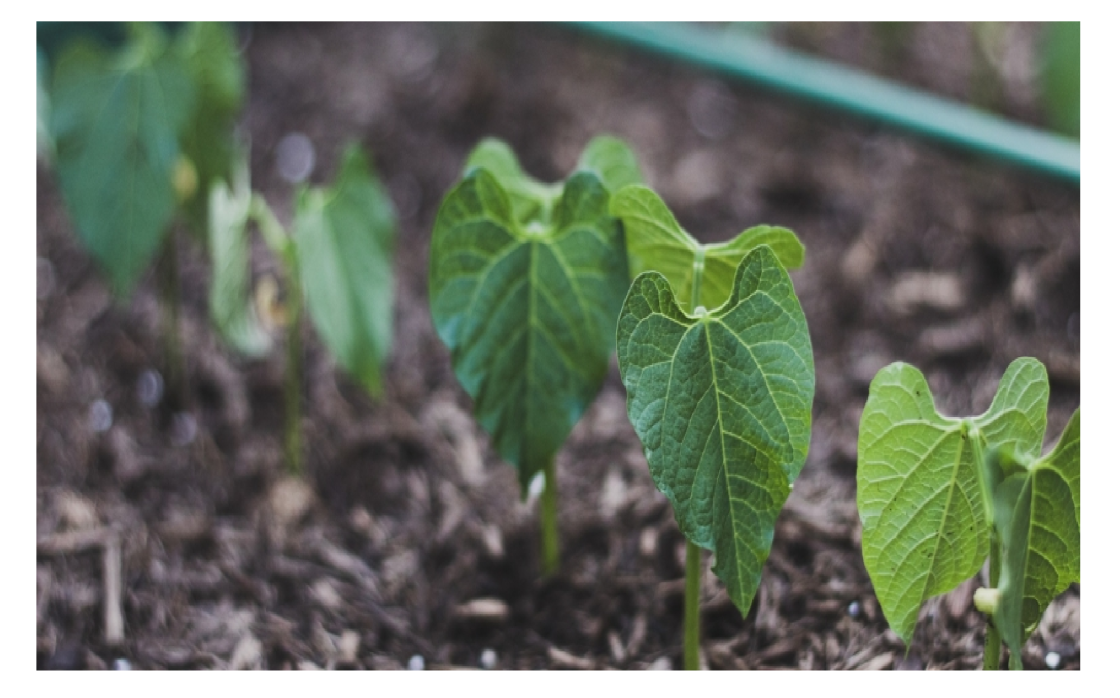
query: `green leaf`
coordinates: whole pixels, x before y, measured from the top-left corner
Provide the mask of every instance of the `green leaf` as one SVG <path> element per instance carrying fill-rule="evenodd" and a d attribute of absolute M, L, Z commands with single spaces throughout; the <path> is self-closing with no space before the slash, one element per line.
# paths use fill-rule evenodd
<path fill-rule="evenodd" d="M 160 244 L 177 205 L 170 177 L 179 154 L 178 137 L 193 104 L 194 90 L 178 58 L 166 51 L 161 36 L 153 29 L 138 28 L 135 39 L 119 53 L 111 56 L 90 44 L 79 43 L 63 54 L 56 65 L 51 91 L 51 130 L 55 141 L 57 169 L 61 191 L 83 244 L 107 274 L 114 292 L 128 296 Z"/>
<path fill-rule="evenodd" d="M 250 299 L 249 240 L 247 225 L 252 197 L 248 179 L 248 164 L 243 158 L 232 190 L 221 181 L 213 183 L 209 196 L 209 244 L 212 268 L 209 298 L 209 306 L 211 318 L 225 341 L 243 354 L 257 357 L 265 354 L 271 348 L 271 337 L 260 323 Z"/>
<path fill-rule="evenodd" d="M 605 187 L 613 194 L 625 186 L 644 182 L 635 156 L 628 146 L 620 139 L 609 136 L 597 136 L 591 140 L 580 157 L 577 169 L 591 171 L 598 175 Z"/>
<path fill-rule="evenodd" d="M 189 76 L 198 97 L 182 134 L 181 142 L 184 153 L 191 161 L 198 175 L 198 193 L 187 201 L 188 215 L 199 229 L 204 229 L 207 218 L 207 194 L 216 180 L 231 180 L 234 157 L 234 126 L 243 104 L 246 78 L 245 69 L 232 28 L 221 22 L 194 22 L 188 24 L 177 38 L 175 48 Z"/>
<path fill-rule="evenodd" d="M 1079 582 L 1080 552 L 1079 503 L 1080 497 L 1079 408 L 1072 417 L 1055 448 L 1044 457 L 1024 466 L 1014 453 L 1005 450 L 991 452 L 987 465 L 996 484 L 994 492 L 995 525 L 1001 544 L 1000 598 L 994 620 L 1011 652 L 1014 664 L 1021 665 L 1022 644 L 1037 625 L 1050 602 L 1073 582 Z"/>
<path fill-rule="evenodd" d="M 783 265 L 768 246 L 749 251 L 738 266 L 727 302 L 715 311 L 690 314 L 682 310 L 668 279 L 658 272 L 644 272 L 633 282 L 618 322 L 618 359 L 627 395 L 628 415 L 643 445 L 655 484 L 669 499 L 682 532 L 692 543 L 715 552 L 715 571 L 728 587 L 729 595 L 744 616 L 748 611 L 772 544 L 775 522 L 808 453 L 815 374 L 807 323 Z"/>
<path fill-rule="evenodd" d="M 970 425 L 978 429 L 981 446 L 992 448 L 1006 447 L 1030 457 L 1037 457 L 1045 430 L 1049 387 L 1044 367 L 1037 360 L 1024 358 L 1013 361 L 1002 378 L 990 409 L 972 420 L 946 417 L 937 412 L 926 380 L 918 369 L 900 362 L 886 367 L 875 376 L 860 423 L 857 450 L 857 506 L 863 526 L 863 556 L 881 607 L 892 629 L 908 644 L 913 635 L 921 602 L 950 590 L 977 573 L 988 555 L 990 542 L 977 466 L 969 438 Z"/>
<path fill-rule="evenodd" d="M 439 336 L 450 349 L 453 368 L 462 386 L 474 400 L 478 421 L 492 436 L 496 452 L 517 468 L 523 488 L 552 459 L 601 386 L 613 346 L 615 321 L 627 286 L 625 246 L 620 224 L 608 212 L 609 193 L 595 174 L 578 171 L 565 182 L 556 201 L 519 201 L 505 185 L 509 183 L 523 198 L 531 188 L 510 178 L 516 173 L 499 143 L 491 140 L 477 147 L 466 177 L 443 199 L 432 236 L 429 291 L 433 320 Z M 520 218 L 518 207 L 535 212 L 526 219 Z"/>
<path fill-rule="evenodd" d="M 1051 124 L 1060 131 L 1075 138 L 1080 138 L 1080 22 L 1050 22 L 1045 25 L 1042 53 L 1041 84 L 1045 106 Z"/>
<path fill-rule="evenodd" d="M 700 304 L 707 308 L 717 308 L 728 298 L 735 273 L 741 259 L 750 251 L 763 245 L 770 246 L 786 269 L 798 268 L 804 262 L 804 247 L 793 232 L 785 228 L 763 225 L 752 227 L 731 240 L 716 244 L 701 244 L 682 228 L 659 196 L 647 187 L 633 184 L 622 188 L 612 197 L 611 212 L 622 220 L 625 228 L 631 276 L 635 277 L 643 271 L 655 270 L 665 274 L 682 304 L 691 304 L 693 279 L 698 275 L 701 279 Z"/>
<path fill-rule="evenodd" d="M 50 159 L 54 148 L 50 132 L 50 111 L 49 76 L 49 66 L 46 54 L 41 47 L 37 47 L 37 153 L 40 158 Z"/>
<path fill-rule="evenodd" d="M 310 316 L 320 336 L 336 360 L 373 396 L 381 394 L 381 366 L 390 351 L 393 323 L 394 275 L 392 270 L 396 217 L 391 201 L 359 148 L 351 144 L 344 153 L 338 177 L 332 188 L 306 190 L 298 197 L 293 228 L 299 279 L 304 291 Z"/>

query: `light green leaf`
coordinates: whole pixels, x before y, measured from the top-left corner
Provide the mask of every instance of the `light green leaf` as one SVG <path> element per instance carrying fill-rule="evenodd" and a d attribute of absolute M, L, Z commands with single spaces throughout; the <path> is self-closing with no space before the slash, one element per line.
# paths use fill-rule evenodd
<path fill-rule="evenodd" d="M 133 41 L 122 52 L 111 56 L 91 45 L 79 43 L 62 55 L 55 68 L 51 92 L 51 128 L 56 147 L 56 162 L 61 191 L 83 244 L 109 276 L 112 287 L 119 296 L 129 294 L 160 244 L 177 205 L 170 177 L 179 154 L 178 137 L 191 110 L 194 97 L 193 87 L 177 57 L 166 51 L 162 37 L 155 29 L 138 27 Z"/>
<path fill-rule="evenodd" d="M 507 144 L 495 138 L 485 138 L 471 152 L 464 167 L 464 177 L 478 169 L 485 169 L 494 177 L 505 191 L 511 203 L 514 221 L 522 225 L 527 225 L 535 220 L 541 221 L 551 217 L 551 209 L 561 192 L 561 185 L 548 185 L 529 176 L 523 171 L 515 154 Z"/>
<path fill-rule="evenodd" d="M 1012 363 L 1003 376 L 990 409 L 972 420 L 945 417 L 937 412 L 926 380 L 918 369 L 899 362 L 883 368 L 872 381 L 869 398 L 861 418 L 858 438 L 857 505 L 863 528 L 863 556 L 881 607 L 892 629 L 908 643 L 913 635 L 921 602 L 952 589 L 978 572 L 989 553 L 989 535 L 975 459 L 968 436 L 970 425 L 977 427 L 982 447 L 1007 447 L 1033 458 L 1038 456 L 1045 429 L 1049 388 L 1044 367 L 1037 360 L 1023 358 Z"/>
<path fill-rule="evenodd" d="M 1080 581 L 1080 538 L 1079 515 L 1080 486 L 1079 409 L 1074 414 L 1053 451 L 1025 467 L 1013 453 L 1006 450 L 992 452 L 988 459 L 988 467 L 996 484 L 994 492 L 995 524 L 1002 550 L 999 584 L 1000 598 L 994 620 L 1011 652 L 1013 664 L 1020 665 L 1022 644 L 1037 625 L 1049 603 L 1072 583 Z"/>
<path fill-rule="evenodd" d="M 250 188 L 247 162 L 243 157 L 232 190 L 221 181 L 212 184 L 209 196 L 209 244 L 212 268 L 209 297 L 209 306 L 211 318 L 225 341 L 242 353 L 251 356 L 261 356 L 271 348 L 271 337 L 260 323 L 250 299 L 249 238 L 247 227 L 252 196 Z"/>
<path fill-rule="evenodd" d="M 740 261 L 749 251 L 763 245 L 770 246 L 786 269 L 798 268 L 804 262 L 804 247 L 793 232 L 785 228 L 763 225 L 752 227 L 731 240 L 716 244 L 701 244 L 682 229 L 668 208 L 656 193 L 644 186 L 632 185 L 621 188 L 612 198 L 611 213 L 621 219 L 625 228 L 631 276 L 635 277 L 643 271 L 656 270 L 667 276 L 681 304 L 691 304 L 693 280 L 698 274 L 701 279 L 700 304 L 710 309 L 718 307 L 728 298 L 735 273 Z"/>
<path fill-rule="evenodd" d="M 598 175 L 602 183 L 611 193 L 615 193 L 624 186 L 643 183 L 643 179 L 636 157 L 626 143 L 617 138 L 609 136 L 597 136 L 591 140 L 581 155 L 577 169 L 591 171 Z"/>
<path fill-rule="evenodd" d="M 350 145 L 344 153 L 338 176 L 333 186 L 305 191 L 298 197 L 293 228 L 299 280 L 305 294 L 310 317 L 324 343 L 338 362 L 373 396 L 381 394 L 381 367 L 389 352 L 392 339 L 394 295 L 393 257 L 396 217 L 391 201 L 359 147 Z"/>
<path fill-rule="evenodd" d="M 489 162 L 485 167 L 468 165 L 468 175 L 444 198 L 434 226 L 431 248 L 429 295 L 436 331 L 451 351 L 452 366 L 461 384 L 475 402 L 475 415 L 492 436 L 496 452 L 517 468 L 523 488 L 552 459 L 601 386 L 613 346 L 615 321 L 627 286 L 625 246 L 620 224 L 608 214 L 609 194 L 595 174 L 577 171 L 560 189 L 558 198 L 518 204 L 506 185 L 515 172 L 493 140 L 477 148 L 471 162 Z M 525 193 L 529 189 L 513 180 L 512 188 Z"/>
<path fill-rule="evenodd" d="M 183 152 L 189 158 L 197 173 L 198 183 L 197 193 L 186 202 L 189 217 L 202 229 L 207 219 L 207 195 L 216 180 L 229 181 L 233 175 L 234 149 L 234 126 L 243 104 L 246 78 L 245 69 L 232 28 L 228 24 L 212 22 L 192 22 L 177 36 L 175 48 L 192 82 L 197 98 L 181 138 Z"/>
<path fill-rule="evenodd" d="M 728 587 L 729 595 L 744 616 L 748 611 L 772 544 L 775 522 L 808 453 L 815 376 L 808 327 L 788 274 L 772 250 L 765 246 L 749 251 L 739 264 L 726 304 L 711 313 L 689 314 L 681 309 L 668 280 L 658 272 L 644 272 L 633 282 L 618 322 L 618 359 L 627 395 L 628 415 L 643 445 L 655 484 L 669 499 L 682 532 L 692 543 L 715 552 L 715 571 Z"/>
<path fill-rule="evenodd" d="M 1080 22 L 1069 22 L 1048 22 L 1043 26 L 1042 49 L 1042 60 L 1040 80 L 1043 100 L 1050 123 L 1060 131 L 1074 138 L 1080 138 Z"/>

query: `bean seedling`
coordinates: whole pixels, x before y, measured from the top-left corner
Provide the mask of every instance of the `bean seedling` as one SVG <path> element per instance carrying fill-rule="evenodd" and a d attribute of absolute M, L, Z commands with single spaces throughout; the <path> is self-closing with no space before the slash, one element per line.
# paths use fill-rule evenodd
<path fill-rule="evenodd" d="M 475 402 L 475 416 L 492 438 L 497 453 L 518 469 L 523 496 L 534 477 L 543 472 L 544 486 L 541 495 L 541 571 L 547 576 L 559 568 L 559 544 L 556 519 L 556 454 L 600 388 L 614 347 L 614 326 L 628 283 L 626 248 L 621 226 L 608 210 L 612 190 L 641 179 L 636 160 L 627 147 L 613 138 L 599 137 L 587 146 L 575 171 L 561 184 L 544 184 L 526 175 L 508 145 L 490 138 L 481 142 L 468 157 L 463 178 L 446 196 L 439 209 L 432 236 L 429 278 L 429 296 L 435 329 L 450 350 L 453 369 L 462 386 Z"/>
<path fill-rule="evenodd" d="M 217 182 L 210 192 L 210 243 L 215 264 L 210 296 L 211 317 L 226 341 L 246 354 L 259 355 L 268 351 L 271 341 L 249 299 L 247 223 L 255 222 L 265 242 L 281 262 L 286 293 L 278 321 L 287 328 L 287 364 L 285 390 L 285 453 L 289 471 L 296 475 L 303 471 L 300 423 L 302 375 L 301 321 L 305 302 L 315 329 L 334 358 L 375 398 L 382 392 L 381 365 L 388 354 L 392 339 L 394 280 L 392 269 L 396 216 L 391 202 L 359 146 L 346 147 L 335 183 L 325 188 L 302 187 L 296 192 L 292 232 L 285 231 L 262 196 L 251 191 L 244 163 L 232 188 Z"/>
<path fill-rule="evenodd" d="M 181 211 L 199 233 L 206 229 L 205 194 L 212 182 L 230 177 L 234 120 L 243 99 L 244 70 L 231 29 L 216 23 L 191 23 L 170 41 L 156 25 L 129 25 L 130 40 L 115 53 L 79 38 L 59 53 L 42 107 L 49 128 L 42 148 L 53 162 L 62 194 L 80 240 L 107 276 L 116 296 L 128 297 L 159 248 L 163 247 L 158 285 L 164 309 L 164 343 L 171 395 L 178 399 L 185 392 L 178 324 L 179 278 L 173 220 Z"/>
<path fill-rule="evenodd" d="M 1033 358 L 1016 359 L 1001 379 L 990 409 L 978 417 L 948 418 L 937 412 L 927 383 L 919 370 L 901 362 L 885 367 L 874 378 L 858 432 L 857 505 L 863 528 L 863 556 L 883 612 L 892 628 L 909 646 L 923 601 L 951 590 L 977 573 L 989 558 L 989 588 L 977 591 L 976 606 L 993 617 L 985 642 L 984 669 L 998 669 L 1002 639 L 1011 651 L 1010 667 L 1021 668 L 1021 644 L 1038 623 L 1047 605 L 1073 582 L 1079 582 L 1079 409 L 1075 412 L 1054 450 L 1040 459 L 1050 389 L 1044 366 Z"/>
<path fill-rule="evenodd" d="M 699 669 L 699 588 L 701 548 L 715 552 L 714 572 L 727 586 L 730 597 L 744 617 L 749 610 L 772 545 L 775 522 L 807 457 L 815 376 L 808 327 L 786 268 L 802 264 L 804 249 L 790 230 L 765 226 L 751 228 L 725 244 L 701 245 L 682 229 L 659 197 L 644 187 L 630 185 L 613 198 L 610 210 L 624 222 L 632 269 L 638 272 L 623 305 L 617 328 L 618 361 L 627 395 L 628 416 L 640 439 L 656 486 L 668 499 L 687 542 L 683 664 L 686 669 Z"/>

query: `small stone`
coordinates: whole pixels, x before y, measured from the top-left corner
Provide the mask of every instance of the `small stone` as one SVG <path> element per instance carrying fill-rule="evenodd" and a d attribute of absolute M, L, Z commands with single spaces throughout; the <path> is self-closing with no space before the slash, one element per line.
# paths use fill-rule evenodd
<path fill-rule="evenodd" d="M 112 666 L 112 670 L 117 671 L 128 671 L 132 670 L 132 666 L 129 660 L 125 658 L 117 658 L 113 660 Z"/>
<path fill-rule="evenodd" d="M 847 608 L 847 612 L 850 617 L 855 618 L 859 616 L 860 612 L 860 605 L 858 601 L 852 601 Z"/>
<path fill-rule="evenodd" d="M 193 442 L 197 434 L 197 423 L 193 415 L 188 412 L 181 412 L 174 415 L 172 419 L 171 430 L 171 436 L 172 440 L 176 445 L 185 446 Z"/>
<path fill-rule="evenodd" d="M 297 184 L 306 180 L 310 175 L 314 167 L 316 156 L 315 149 L 310 139 L 304 134 L 300 132 L 291 132 L 282 137 L 276 147 L 276 167 L 281 177 L 290 183 Z"/>
<path fill-rule="evenodd" d="M 648 670 L 672 670 L 672 661 L 667 657 L 659 657 L 648 666 Z"/>
<path fill-rule="evenodd" d="M 497 664 L 497 654 L 492 648 L 485 648 L 480 655 L 480 665 L 482 669 L 490 670 L 495 668 Z"/>
<path fill-rule="evenodd" d="M 140 375 L 137 381 L 137 396 L 143 406 L 150 408 L 156 406 L 160 401 L 163 395 L 164 387 L 162 376 L 158 371 L 151 369 L 146 369 Z"/>
<path fill-rule="evenodd" d="M 345 630 L 340 637 L 338 644 L 339 650 L 339 661 L 348 664 L 352 664 L 356 662 L 360 644 L 360 636 L 355 630 Z"/>
<path fill-rule="evenodd" d="M 653 527 L 646 527 L 641 531 L 639 541 L 639 551 L 643 558 L 652 558 L 656 553 L 658 541 L 658 531 Z"/>
<path fill-rule="evenodd" d="M 425 669 L 425 661 L 423 656 L 417 654 L 410 657 L 407 667 L 409 671 L 421 671 Z"/>
<path fill-rule="evenodd" d="M 96 433 L 102 433 L 108 431 L 113 422 L 113 414 L 112 407 L 104 399 L 98 399 L 91 404 L 89 411 L 89 425 L 91 430 Z"/>
<path fill-rule="evenodd" d="M 545 487 L 545 476 L 543 471 L 538 471 L 531 480 L 528 487 L 528 496 L 530 500 L 538 499 Z"/>
<path fill-rule="evenodd" d="M 1045 656 L 1045 663 L 1048 668 L 1052 670 L 1060 668 L 1061 663 L 1061 656 L 1058 652 L 1050 651 Z"/>

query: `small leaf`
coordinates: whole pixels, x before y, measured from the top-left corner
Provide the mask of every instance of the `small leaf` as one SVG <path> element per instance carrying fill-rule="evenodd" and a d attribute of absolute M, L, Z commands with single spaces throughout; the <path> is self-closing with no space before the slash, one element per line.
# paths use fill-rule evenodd
<path fill-rule="evenodd" d="M 211 188 L 209 198 L 209 244 L 212 267 L 209 300 L 211 318 L 225 341 L 242 353 L 251 356 L 261 356 L 271 348 L 271 337 L 260 323 L 250 299 L 249 252 L 249 237 L 247 226 L 252 196 L 248 179 L 248 165 L 243 158 L 232 190 L 222 182 L 215 182 Z"/>
<path fill-rule="evenodd" d="M 708 308 L 717 308 L 727 299 L 739 261 L 751 250 L 764 245 L 770 246 L 786 269 L 798 268 L 804 262 L 804 247 L 793 232 L 785 228 L 763 225 L 752 227 L 729 241 L 716 244 L 701 244 L 682 229 L 668 208 L 656 193 L 644 186 L 632 185 L 621 188 L 612 198 L 611 213 L 622 220 L 626 231 L 631 276 L 635 277 L 643 271 L 656 270 L 666 275 L 682 305 L 691 303 L 693 278 L 699 273 L 701 280 L 700 304 Z"/>
<path fill-rule="evenodd" d="M 1044 367 L 1037 360 L 1023 358 L 1012 363 L 1001 380 L 991 408 L 973 421 L 946 417 L 937 412 L 926 380 L 916 368 L 899 362 L 886 367 L 875 376 L 860 423 L 858 442 L 857 506 L 863 526 L 863 556 L 878 599 L 891 628 L 908 644 L 914 632 L 921 602 L 949 591 L 978 572 L 989 552 L 989 535 L 975 460 L 968 436 L 969 422 L 978 429 L 982 445 L 989 448 L 1007 447 L 1034 458 L 1038 455 L 1045 429 L 1049 388 Z"/>
<path fill-rule="evenodd" d="M 154 28 L 136 28 L 136 38 L 123 51 L 111 56 L 89 44 L 79 43 L 64 53 L 56 64 L 51 92 L 51 129 L 55 141 L 57 170 L 62 193 L 84 246 L 108 274 L 112 289 L 119 295 L 129 295 L 160 244 L 177 205 L 170 177 L 179 155 L 178 137 L 195 99 L 192 85 L 177 57 L 165 50 L 162 38 Z"/>
<path fill-rule="evenodd" d="M 618 322 L 618 359 L 627 395 L 628 415 L 643 445 L 655 484 L 669 499 L 682 532 L 692 543 L 715 552 L 715 570 L 743 615 L 747 614 L 772 544 L 775 522 L 808 453 L 815 374 L 807 324 L 788 275 L 773 251 L 765 246 L 752 249 L 740 262 L 726 303 L 714 312 L 694 315 L 682 311 L 668 279 L 658 272 L 644 272 L 633 282 Z"/>
<path fill-rule="evenodd" d="M 608 212 L 609 193 L 595 174 L 577 171 L 560 188 L 524 178 L 514 156 L 504 144 L 489 139 L 476 148 L 467 167 L 467 176 L 443 199 L 432 236 L 429 289 L 433 320 L 439 336 L 450 349 L 453 369 L 464 389 L 475 400 L 475 416 L 492 437 L 496 451 L 518 469 L 523 492 L 534 475 L 552 459 L 601 386 L 613 346 L 615 321 L 627 286 L 625 246 L 620 224 Z"/>
<path fill-rule="evenodd" d="M 1060 131 L 1074 138 L 1080 138 L 1080 22 L 1069 22 L 1049 22 L 1044 25 L 1040 82 L 1046 110 L 1050 123 Z"/>
<path fill-rule="evenodd" d="M 321 338 L 334 357 L 372 396 L 381 394 L 381 367 L 389 352 L 392 339 L 393 319 L 394 279 L 392 267 L 396 220 L 391 201 L 380 183 L 374 176 L 366 158 L 357 146 L 351 145 L 345 151 L 337 179 L 332 187 L 305 191 L 297 200 L 293 229 L 299 280 L 307 300 L 307 310 Z"/>
<path fill-rule="evenodd" d="M 1024 468 L 1008 450 L 992 452 L 988 466 L 997 482 L 994 496 L 995 526 L 1001 543 L 1002 555 L 999 583 L 1000 601 L 994 620 L 1016 663 L 1021 664 L 1022 646 L 1031 631 L 1036 627 L 1049 603 L 1072 583 L 1080 581 L 1080 537 L 1079 516 L 1080 480 L 1079 453 L 1079 408 L 1074 414 L 1053 451 Z"/>
<path fill-rule="evenodd" d="M 202 229 L 207 219 L 207 195 L 213 182 L 231 180 L 235 152 L 234 125 L 243 105 L 246 76 L 244 64 L 238 51 L 236 38 L 230 25 L 214 22 L 192 22 L 187 25 L 177 38 L 175 48 L 193 85 L 197 98 L 181 137 L 182 148 L 197 172 L 202 194 L 188 201 L 187 212 L 197 228 Z"/>
<path fill-rule="evenodd" d="M 577 169 L 591 171 L 598 175 L 605 187 L 613 194 L 625 186 L 633 184 L 641 184 L 643 180 L 637 160 L 630 148 L 620 139 L 608 136 L 597 136 L 591 140 L 581 155 Z"/>
<path fill-rule="evenodd" d="M 49 63 L 46 54 L 41 47 L 37 47 L 37 153 L 39 158 L 50 161 L 54 147 L 51 136 L 50 127 Z"/>

